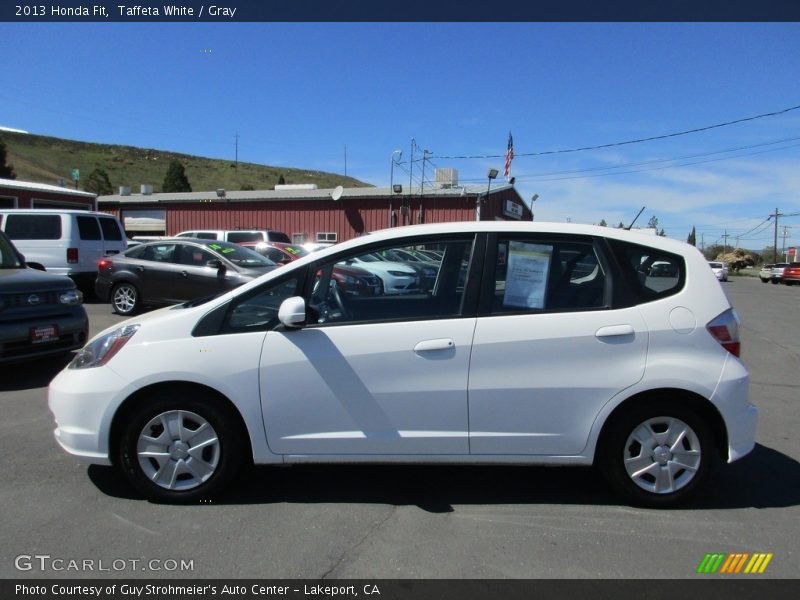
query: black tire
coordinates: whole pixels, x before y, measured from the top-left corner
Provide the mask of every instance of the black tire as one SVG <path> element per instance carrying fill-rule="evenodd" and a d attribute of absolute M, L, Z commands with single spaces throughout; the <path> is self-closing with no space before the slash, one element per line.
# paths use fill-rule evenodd
<path fill-rule="evenodd" d="M 133 315 L 141 309 L 141 296 L 136 286 L 129 282 L 125 281 L 114 285 L 111 290 L 110 299 L 113 308 L 116 313 L 124 316 Z"/>
<path fill-rule="evenodd" d="M 160 502 L 177 503 L 189 503 L 212 498 L 232 480 L 243 461 L 245 431 L 240 431 L 239 421 L 222 405 L 210 398 L 187 391 L 160 392 L 126 416 L 124 428 L 118 442 L 118 462 L 130 483 L 147 499 Z M 141 456 L 140 452 L 153 452 L 152 456 Z M 180 426 L 181 431 L 174 431 Z"/>
<path fill-rule="evenodd" d="M 630 408 L 607 424 L 601 439 L 597 463 L 612 489 L 625 500 L 633 505 L 655 507 L 671 507 L 684 502 L 707 481 L 719 459 L 713 436 L 709 427 L 694 411 L 665 400 L 659 400 Z M 631 438 L 636 432 L 652 434 L 653 447 L 649 447 L 646 440 L 638 441 Z M 682 437 L 674 435 L 680 430 L 687 434 Z M 651 472 L 655 473 L 662 479 L 657 479 Z M 629 474 L 628 469 L 634 470 L 634 474 Z M 657 440 L 665 442 L 658 446 Z"/>
<path fill-rule="evenodd" d="M 770 281 L 767 279 L 761 279 L 761 282 L 766 284 L 767 283 Z"/>
<path fill-rule="evenodd" d="M 769 281 L 773 284 L 778 284 L 779 282 L 779 280 L 773 279 Z"/>

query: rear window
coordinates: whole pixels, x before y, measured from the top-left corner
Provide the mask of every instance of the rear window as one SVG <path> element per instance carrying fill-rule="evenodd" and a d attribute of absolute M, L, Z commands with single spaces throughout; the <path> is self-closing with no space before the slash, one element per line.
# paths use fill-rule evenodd
<path fill-rule="evenodd" d="M 292 243 L 287 234 L 277 231 L 268 231 L 268 240 L 270 241 L 286 243 Z"/>
<path fill-rule="evenodd" d="M 61 238 L 62 233 L 61 216 L 55 215 L 11 214 L 6 217 L 5 231 L 9 238 L 13 240 L 57 240 Z"/>
<path fill-rule="evenodd" d="M 711 262 L 709 263 L 710 267 L 715 269 L 718 268 L 723 268 L 723 264 L 718 262 Z"/>
<path fill-rule="evenodd" d="M 123 239 L 121 231 L 117 221 L 112 218 L 106 218 L 100 217 L 99 220 L 104 239 L 112 241 L 120 241 Z"/>
<path fill-rule="evenodd" d="M 622 276 L 628 288 L 633 294 L 635 303 L 643 303 L 675 294 L 683 288 L 685 280 L 685 263 L 682 257 L 653 248 L 616 240 L 608 240 L 614 254 L 622 272 Z"/>
<path fill-rule="evenodd" d="M 234 243 L 250 242 L 255 241 L 263 241 L 263 236 L 261 232 L 234 231 L 227 234 L 227 241 Z"/>
<path fill-rule="evenodd" d="M 102 239 L 101 237 L 100 228 L 95 217 L 91 216 L 78 216 L 77 218 L 80 240 L 89 240 L 93 241 Z"/>

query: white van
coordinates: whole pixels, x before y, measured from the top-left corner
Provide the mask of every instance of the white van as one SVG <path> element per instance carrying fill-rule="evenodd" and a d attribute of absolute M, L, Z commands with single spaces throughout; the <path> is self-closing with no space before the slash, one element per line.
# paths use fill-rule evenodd
<path fill-rule="evenodd" d="M 97 274 L 99 260 L 105 256 L 122 252 L 126 249 L 127 243 L 124 231 L 118 219 L 106 213 L 79 210 L 15 209 L 0 210 L 0 227 L 24 256 L 29 266 L 57 274 L 69 276 L 81 287 L 92 287 Z"/>

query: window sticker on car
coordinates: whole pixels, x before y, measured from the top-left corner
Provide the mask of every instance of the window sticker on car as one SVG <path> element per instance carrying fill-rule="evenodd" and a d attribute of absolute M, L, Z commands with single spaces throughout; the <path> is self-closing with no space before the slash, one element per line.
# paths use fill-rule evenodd
<path fill-rule="evenodd" d="M 507 279 L 503 305 L 535 309 L 543 309 L 547 282 L 550 266 L 552 251 L 552 246 L 513 241 L 509 244 Z"/>
<path fill-rule="evenodd" d="M 236 248 L 226 248 L 219 251 L 223 254 L 228 254 L 236 251 Z"/>

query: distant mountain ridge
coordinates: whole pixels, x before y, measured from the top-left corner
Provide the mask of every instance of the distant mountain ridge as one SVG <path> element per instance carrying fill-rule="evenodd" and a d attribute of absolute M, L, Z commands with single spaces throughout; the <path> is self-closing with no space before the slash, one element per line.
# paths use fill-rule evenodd
<path fill-rule="evenodd" d="M 341 185 L 345 187 L 372 187 L 353 178 L 331 173 L 303 169 L 278 167 L 239 162 L 238 166 L 231 160 L 214 159 L 166 151 L 128 146 L 92 143 L 4 130 L 0 130 L 0 139 L 6 143 L 8 165 L 12 165 L 18 180 L 57 185 L 62 178 L 66 187 L 75 188 L 71 177 L 72 170 L 77 168 L 81 172 L 77 188 L 82 190 L 88 176 L 96 168 L 103 169 L 108 175 L 115 194 L 120 186 L 128 186 L 137 194 L 142 183 L 152 185 L 154 193 L 160 191 L 170 161 L 177 160 L 182 163 L 193 191 L 260 189 L 273 189 L 283 175 L 285 184 L 314 183 L 321 188 L 331 188 Z"/>

